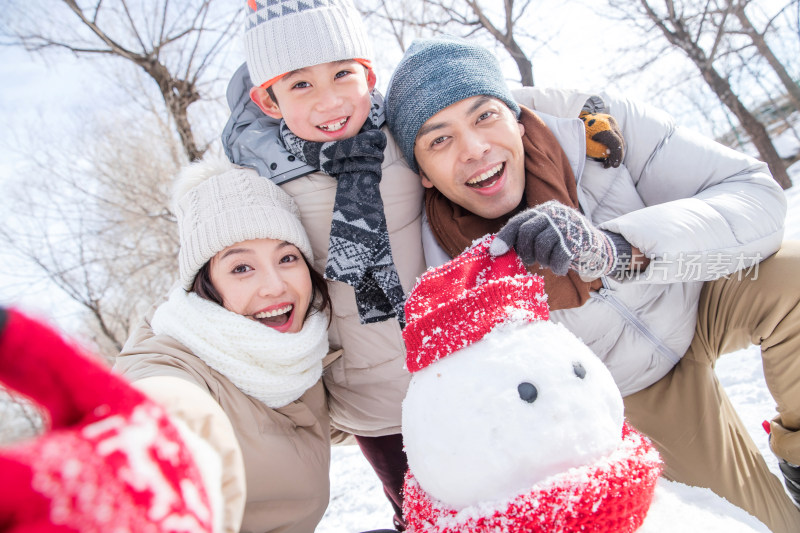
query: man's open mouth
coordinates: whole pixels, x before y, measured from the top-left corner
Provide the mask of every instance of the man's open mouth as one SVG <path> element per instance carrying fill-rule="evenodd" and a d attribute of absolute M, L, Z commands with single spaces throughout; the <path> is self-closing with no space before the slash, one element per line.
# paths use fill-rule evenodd
<path fill-rule="evenodd" d="M 482 188 L 491 186 L 502 176 L 505 168 L 505 163 L 501 163 L 491 169 L 468 181 L 466 185 L 473 188 Z"/>

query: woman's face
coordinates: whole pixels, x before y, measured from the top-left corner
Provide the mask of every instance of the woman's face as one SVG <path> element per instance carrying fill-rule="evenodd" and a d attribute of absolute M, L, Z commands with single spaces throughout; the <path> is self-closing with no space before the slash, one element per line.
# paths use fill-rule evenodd
<path fill-rule="evenodd" d="M 261 323 L 280 332 L 296 333 L 300 331 L 311 302 L 312 288 L 309 269 L 298 248 L 290 243 L 273 239 L 256 239 L 237 243 L 222 250 L 211 259 L 209 272 L 211 281 L 221 297 L 226 309 Z"/>

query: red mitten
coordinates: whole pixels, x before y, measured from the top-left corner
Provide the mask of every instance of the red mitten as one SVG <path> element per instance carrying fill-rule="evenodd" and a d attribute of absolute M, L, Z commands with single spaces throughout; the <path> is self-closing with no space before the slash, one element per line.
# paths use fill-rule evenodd
<path fill-rule="evenodd" d="M 17 312 L 0 309 L 0 381 L 42 405 L 50 422 L 50 429 L 39 438 L 0 450 L 0 530 L 12 533 L 133 531 L 138 532 L 212 532 L 211 506 L 198 467 L 175 427 L 161 408 L 99 363 L 79 353 L 51 330 Z"/>

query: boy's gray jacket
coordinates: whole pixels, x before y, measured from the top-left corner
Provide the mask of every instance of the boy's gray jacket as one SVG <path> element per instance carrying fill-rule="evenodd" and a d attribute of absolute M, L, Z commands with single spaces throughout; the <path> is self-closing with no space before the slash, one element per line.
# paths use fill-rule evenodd
<path fill-rule="evenodd" d="M 646 272 L 637 279 L 603 279 L 604 287 L 579 308 L 551 312 L 552 319 L 565 325 L 592 348 L 609 368 L 623 395 L 633 394 L 659 380 L 681 359 L 693 337 L 702 282 L 726 275 L 757 274 L 757 263 L 774 253 L 782 242 L 786 204 L 785 196 L 762 163 L 676 125 L 665 112 L 601 93 L 606 109 L 619 123 L 627 146 L 622 166 L 605 170 L 602 164 L 585 159 L 585 133 L 583 123 L 575 118 L 591 94 L 553 89 L 524 88 L 514 91 L 517 102 L 537 111 L 556 135 L 573 165 L 578 182 L 579 202 L 585 214 L 601 228 L 623 235 L 631 244 L 653 258 Z M 426 227 L 426 258 L 431 266 L 442 262 L 441 250 L 433 246 Z"/>
<path fill-rule="evenodd" d="M 400 433 L 401 405 L 411 376 L 405 369 L 405 350 L 399 323 L 394 319 L 368 325 L 360 324 L 353 288 L 341 282 L 329 282 L 333 313 L 329 336 L 330 350 L 342 350 L 342 355 L 325 369 L 323 379 L 329 394 L 329 406 L 332 425 L 345 432 L 366 436 L 377 436 Z M 234 163 L 254 168 L 277 183 L 294 198 L 312 245 L 317 270 L 323 272 L 325 267 L 337 180 L 297 162 L 280 143 L 277 131 L 277 122 L 267 117 L 249 100 L 250 83 L 246 69 L 240 68 L 229 85 L 228 102 L 232 112 L 222 137 L 226 153 Z M 419 177 L 409 169 L 388 130 L 384 127 L 387 139 L 380 185 L 393 257 L 404 291 L 408 293 L 425 268 L 421 244 L 421 217 L 423 202 L 423 188 Z"/>
<path fill-rule="evenodd" d="M 280 121 L 267 116 L 249 99 L 249 91 L 252 86 L 246 64 L 242 64 L 234 74 L 228 86 L 226 95 L 231 114 L 221 136 L 223 147 L 230 161 L 240 165 L 256 169 L 261 176 L 267 176 L 277 185 L 313 172 L 317 170 L 307 165 L 288 152 L 281 142 L 279 132 Z"/>

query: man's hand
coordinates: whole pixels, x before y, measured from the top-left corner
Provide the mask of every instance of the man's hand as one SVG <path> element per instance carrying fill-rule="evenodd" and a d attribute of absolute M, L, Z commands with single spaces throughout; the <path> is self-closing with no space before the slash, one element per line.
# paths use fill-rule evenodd
<path fill-rule="evenodd" d="M 569 269 L 574 269 L 581 277 L 596 278 L 608 273 L 616 266 L 617 252 L 614 243 L 607 234 L 593 226 L 591 222 L 579 212 L 556 201 L 550 201 L 526 210 L 513 217 L 498 233 L 491 245 L 490 252 L 493 256 L 501 255 L 513 246 L 525 265 L 537 263 L 550 269 L 557 275 L 565 275 Z"/>
<path fill-rule="evenodd" d="M 584 122 L 586 134 L 586 148 L 587 156 L 604 163 L 605 168 L 613 167 L 618 168 L 622 161 L 625 147 L 622 133 L 614 117 L 608 114 L 600 113 L 592 113 L 585 110 L 580 113 L 579 118 Z"/>

